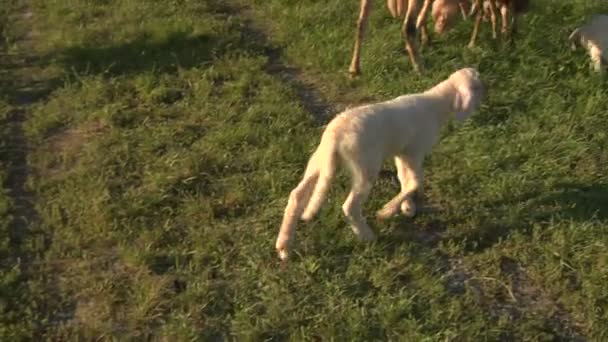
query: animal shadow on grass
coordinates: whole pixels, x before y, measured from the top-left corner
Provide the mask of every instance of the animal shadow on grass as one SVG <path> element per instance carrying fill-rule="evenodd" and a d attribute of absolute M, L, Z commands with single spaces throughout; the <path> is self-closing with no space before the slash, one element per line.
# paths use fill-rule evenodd
<path fill-rule="evenodd" d="M 457 233 L 446 234 L 447 222 L 442 221 L 441 217 L 434 218 L 435 210 L 427 201 L 423 200 L 419 213 L 413 220 L 405 219 L 401 216 L 396 217 L 395 226 L 390 233 L 378 233 L 378 239 L 390 256 L 402 243 L 413 243 L 425 248 L 435 248 L 442 242 L 452 241 L 459 242 L 465 242 L 466 249 L 470 252 L 481 252 L 491 247 L 515 231 L 530 234 L 530 227 L 535 224 L 546 225 L 551 221 L 562 220 L 583 223 L 593 221 L 608 222 L 608 184 L 604 183 L 591 184 L 577 183 L 561 183 L 544 192 L 532 192 L 506 200 L 486 204 L 483 209 L 492 214 L 482 219 L 473 229 Z M 515 206 L 521 203 L 526 203 L 518 212 L 516 219 L 506 217 L 505 208 Z M 448 222 L 453 225 L 458 222 Z M 391 177 L 385 174 L 386 179 Z"/>
<path fill-rule="evenodd" d="M 285 63 L 283 50 L 272 43 L 266 32 L 247 19 L 245 14 L 242 21 L 233 23 L 228 34 L 195 35 L 187 31 L 172 32 L 163 40 L 152 39 L 150 34 L 145 32 L 130 42 L 112 46 L 96 46 L 92 45 L 71 47 L 54 52 L 47 57 L 55 58 L 62 64 L 65 70 L 86 74 L 125 75 L 142 73 L 152 70 L 160 72 L 174 72 L 181 68 L 187 69 L 211 63 L 216 59 L 233 52 L 240 55 L 243 53 L 268 57 L 263 71 L 280 79 L 295 91 L 296 95 L 306 110 L 312 114 L 317 120 L 323 122 L 328 119 L 328 114 L 337 110 L 333 105 L 327 102 L 316 88 L 304 79 L 300 70 Z M 222 2 L 210 1 L 211 14 L 222 17 L 231 16 L 244 12 L 246 8 L 233 7 Z"/>
<path fill-rule="evenodd" d="M 571 183 L 562 183 L 557 187 L 555 192 L 542 198 L 541 202 L 545 204 L 555 203 L 560 207 L 553 213 L 559 213 L 567 219 L 580 222 L 588 221 L 592 219 L 598 220 L 603 222 L 608 221 L 608 184 L 596 184 L 590 185 Z"/>
<path fill-rule="evenodd" d="M 222 42 L 215 37 L 207 35 L 200 35 L 192 36 L 189 32 L 178 32 L 170 33 L 163 41 L 152 41 L 148 35 L 144 34 L 132 41 L 121 45 L 104 47 L 82 46 L 71 47 L 58 52 L 60 62 L 67 69 L 82 73 L 117 75 L 122 74 L 135 74 L 153 70 L 164 72 L 177 70 L 178 66 L 186 68 L 190 68 L 210 60 L 222 47 Z"/>
<path fill-rule="evenodd" d="M 176 71 L 178 67 L 191 68 L 212 60 L 216 56 L 220 56 L 228 50 L 230 46 L 239 44 L 239 35 L 203 34 L 193 34 L 186 30 L 170 32 L 164 39 L 153 39 L 152 34 L 145 31 L 141 32 L 135 39 L 121 44 L 105 46 L 96 42 L 90 43 L 85 46 L 75 46 L 52 52 L 48 57 L 56 57 L 66 70 L 84 73 L 117 75 L 124 74 L 136 74 L 152 70 L 164 72 Z M 225 17 L 235 14 L 234 10 L 221 1 L 211 0 L 206 2 L 208 13 L 216 17 Z"/>
<path fill-rule="evenodd" d="M 608 222 L 608 184 L 604 183 L 593 184 L 575 183 L 559 183 L 550 190 L 540 193 L 530 193 L 511 200 L 507 202 L 493 203 L 485 207 L 499 214 L 489 219 L 486 223 L 482 222 L 472 232 L 468 232 L 457 239 L 466 239 L 469 251 L 480 252 L 491 247 L 514 231 L 519 231 L 525 234 L 531 234 L 530 227 L 534 224 L 547 225 L 552 221 L 569 221 L 577 223 L 591 222 L 593 221 Z M 519 216 L 515 221 L 503 222 L 495 217 L 500 215 L 500 208 L 522 202 L 528 203 L 519 212 Z"/>

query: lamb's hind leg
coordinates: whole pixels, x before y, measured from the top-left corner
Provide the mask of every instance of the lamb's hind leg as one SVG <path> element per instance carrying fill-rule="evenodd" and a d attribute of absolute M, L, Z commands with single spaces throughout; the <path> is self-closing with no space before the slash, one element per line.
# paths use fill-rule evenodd
<path fill-rule="evenodd" d="M 353 231 L 358 238 L 364 241 L 371 241 L 375 240 L 375 234 L 369 226 L 362 212 L 362 207 L 368 197 L 378 172 L 375 170 L 365 170 L 358 164 L 350 161 L 349 166 L 351 168 L 352 182 L 352 187 L 350 192 L 342 207 L 345 216 Z"/>
<path fill-rule="evenodd" d="M 299 184 L 291 192 L 284 213 L 280 230 L 275 243 L 275 247 L 281 259 L 286 260 L 289 255 L 289 246 L 293 239 L 295 227 L 299 218 L 305 209 L 306 205 L 309 201 L 319 176 L 316 163 L 319 155 L 315 152 L 310 159 L 303 177 Z"/>
<path fill-rule="evenodd" d="M 363 38 L 367 24 L 368 20 L 369 13 L 372 2 L 372 0 L 360 0 L 360 11 L 357 23 L 357 26 L 353 54 L 351 62 L 349 69 L 349 73 L 353 76 L 360 74 L 360 57 L 361 49 Z"/>
<path fill-rule="evenodd" d="M 404 155 L 395 156 L 395 162 L 399 179 L 401 184 L 401 191 L 381 208 L 377 213 L 377 217 L 380 219 L 384 219 L 395 215 L 400 209 L 406 216 L 411 217 L 415 216 L 416 210 L 415 205 L 412 197 L 415 192 L 420 190 L 420 186 L 422 183 L 422 175 L 421 162 L 415 161 Z"/>

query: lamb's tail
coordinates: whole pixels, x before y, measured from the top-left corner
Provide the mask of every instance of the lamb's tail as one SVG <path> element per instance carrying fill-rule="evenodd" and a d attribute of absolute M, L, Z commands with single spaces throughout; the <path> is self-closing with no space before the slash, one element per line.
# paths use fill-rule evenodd
<path fill-rule="evenodd" d="M 319 147 L 316 153 L 316 163 L 318 175 L 318 178 L 311 196 L 301 217 L 302 220 L 307 221 L 309 220 L 317 213 L 326 197 L 337 166 L 337 160 L 336 139 L 331 135 L 323 137 Z"/>

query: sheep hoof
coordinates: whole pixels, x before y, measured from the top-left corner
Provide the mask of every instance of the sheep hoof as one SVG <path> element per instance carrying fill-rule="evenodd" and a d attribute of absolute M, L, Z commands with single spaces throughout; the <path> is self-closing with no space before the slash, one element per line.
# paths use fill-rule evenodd
<path fill-rule="evenodd" d="M 412 200 L 405 200 L 405 201 L 401 203 L 401 211 L 403 215 L 409 218 L 413 218 L 416 214 L 416 206 Z"/>
<path fill-rule="evenodd" d="M 283 261 L 287 260 L 289 255 L 289 243 L 288 239 L 283 236 L 279 236 L 275 244 L 275 247 L 278 253 L 280 259 Z"/>
<path fill-rule="evenodd" d="M 289 253 L 287 249 L 279 249 L 278 252 L 279 257 L 281 261 L 287 261 L 289 257 Z"/>
<path fill-rule="evenodd" d="M 374 233 L 369 226 L 363 227 L 363 229 L 359 229 L 359 228 L 353 226 L 352 229 L 355 234 L 360 241 L 367 242 L 371 242 L 376 240 L 376 237 Z"/>
<path fill-rule="evenodd" d="M 382 220 L 387 219 L 393 216 L 397 213 L 398 210 L 399 209 L 393 206 L 387 205 L 381 209 L 376 212 L 376 215 L 377 219 Z"/>

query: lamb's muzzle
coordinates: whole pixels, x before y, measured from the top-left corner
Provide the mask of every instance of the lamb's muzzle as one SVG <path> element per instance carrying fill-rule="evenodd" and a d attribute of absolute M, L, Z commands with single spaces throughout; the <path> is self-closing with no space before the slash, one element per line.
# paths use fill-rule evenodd
<path fill-rule="evenodd" d="M 297 220 L 311 220 L 323 203 L 327 194 L 338 164 L 344 165 L 349 169 L 352 181 L 351 191 L 342 207 L 346 219 L 356 236 L 361 240 L 371 241 L 376 238 L 361 211 L 385 158 L 394 157 L 401 190 L 377 212 L 377 217 L 383 219 L 395 215 L 400 211 L 407 216 L 415 216 L 414 193 L 420 194 L 423 181 L 422 165 L 425 155 L 429 153 L 439 137 L 440 130 L 453 114 L 458 122 L 467 119 L 479 106 L 485 94 L 485 87 L 476 68 L 464 68 L 455 72 L 442 82 L 423 92 L 405 95 L 383 102 L 352 108 L 338 115 L 327 125 L 318 147 L 309 160 L 303 178 L 295 189 L 291 191 L 275 246 L 282 260 L 287 260 Z"/>

